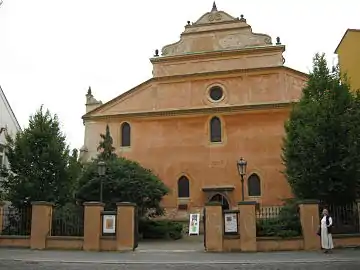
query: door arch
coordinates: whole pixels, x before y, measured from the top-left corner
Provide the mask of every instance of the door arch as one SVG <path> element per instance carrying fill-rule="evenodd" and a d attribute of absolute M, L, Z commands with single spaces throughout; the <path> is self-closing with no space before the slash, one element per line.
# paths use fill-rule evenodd
<path fill-rule="evenodd" d="M 229 202 L 226 197 L 222 194 L 218 193 L 218 194 L 213 195 L 209 201 L 210 202 L 217 202 L 221 203 L 223 211 L 224 210 L 229 210 L 230 208 Z"/>

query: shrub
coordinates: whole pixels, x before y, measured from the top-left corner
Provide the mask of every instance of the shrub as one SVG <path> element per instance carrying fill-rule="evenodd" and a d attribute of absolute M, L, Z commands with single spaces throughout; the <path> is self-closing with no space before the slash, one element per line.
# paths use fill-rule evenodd
<path fill-rule="evenodd" d="M 270 236 L 286 238 L 300 236 L 302 233 L 301 223 L 298 211 L 298 206 L 294 200 L 287 200 L 284 205 L 281 209 L 278 216 L 270 218 L 264 219 L 259 219 L 257 222 L 257 236 Z"/>
<path fill-rule="evenodd" d="M 139 233 L 142 234 L 143 239 L 171 239 L 176 240 L 182 238 L 183 224 L 179 222 L 164 220 L 157 220 L 141 219 L 139 222 Z"/>

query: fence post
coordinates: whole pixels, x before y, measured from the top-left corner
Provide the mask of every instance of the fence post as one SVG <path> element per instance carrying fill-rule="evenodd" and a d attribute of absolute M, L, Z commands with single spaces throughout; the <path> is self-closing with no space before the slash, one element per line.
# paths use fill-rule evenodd
<path fill-rule="evenodd" d="M 244 201 L 238 203 L 238 208 L 240 213 L 239 216 L 240 239 L 241 247 L 241 251 L 250 252 L 257 251 L 256 232 L 256 207 L 257 201 Z"/>
<path fill-rule="evenodd" d="M 116 228 L 116 232 L 117 250 L 121 251 L 128 250 L 135 250 L 136 246 L 137 231 L 135 219 L 136 204 L 128 202 L 117 202 Z"/>
<path fill-rule="evenodd" d="M 223 252 L 223 238 L 224 238 L 223 234 L 224 226 L 222 206 L 220 202 L 210 202 L 205 205 L 206 216 L 205 223 L 205 235 L 206 247 L 206 251 L 212 251 Z"/>
<path fill-rule="evenodd" d="M 49 236 L 51 231 L 52 219 L 52 212 L 54 204 L 49 202 L 40 201 L 32 202 L 32 207 L 31 228 L 30 245 L 31 249 L 46 249 L 46 244 L 47 236 Z"/>
<path fill-rule="evenodd" d="M 103 210 L 105 204 L 100 202 L 86 202 L 82 205 L 84 205 L 84 235 L 83 250 L 88 251 L 100 251 L 101 227 L 101 213 Z"/>
<path fill-rule="evenodd" d="M 319 209 L 319 201 L 315 200 L 305 200 L 300 202 L 299 201 L 300 217 L 303 237 L 304 239 L 304 250 L 316 250 L 320 249 L 320 239 L 316 234 L 319 227 L 320 222 Z"/>

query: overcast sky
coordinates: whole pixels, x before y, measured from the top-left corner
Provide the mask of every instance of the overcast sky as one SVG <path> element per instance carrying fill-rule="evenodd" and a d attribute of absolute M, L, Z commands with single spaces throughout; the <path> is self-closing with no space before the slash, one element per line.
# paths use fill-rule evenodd
<path fill-rule="evenodd" d="M 164 45 L 178 41 L 187 21 L 195 21 L 212 7 L 212 0 L 77 0 L 5 0 L 0 9 L 0 83 L 22 127 L 27 125 L 29 115 L 33 114 L 41 104 L 59 116 L 69 143 L 73 147 L 80 148 L 83 143 L 83 126 L 81 118 L 85 111 L 85 96 L 88 86 L 92 86 L 94 97 L 105 102 L 128 90 L 151 77 L 152 68 L 149 59 L 157 48 L 161 49 Z M 317 52 L 325 52 L 331 65 L 336 58 L 333 53 L 340 40 L 347 28 L 360 28 L 360 1 L 356 0 L 306 0 L 298 1 L 276 0 L 216 0 L 217 7 L 235 17 L 244 14 L 253 31 L 269 34 L 274 41 L 277 35 L 286 47 L 285 57 L 287 66 L 307 73 L 311 67 L 313 55 Z"/>

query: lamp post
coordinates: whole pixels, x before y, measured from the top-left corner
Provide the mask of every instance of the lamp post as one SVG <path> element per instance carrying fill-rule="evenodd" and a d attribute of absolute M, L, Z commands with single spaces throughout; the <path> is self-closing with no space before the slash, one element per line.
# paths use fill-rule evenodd
<path fill-rule="evenodd" d="M 237 166 L 238 172 L 241 178 L 242 188 L 242 201 L 244 201 L 244 176 L 246 175 L 246 171 L 247 161 L 245 160 L 241 157 L 240 160 L 237 161 Z"/>
<path fill-rule="evenodd" d="M 103 179 L 105 175 L 106 167 L 106 165 L 104 161 L 99 161 L 98 164 L 98 174 L 100 178 L 100 202 L 103 202 Z"/>

